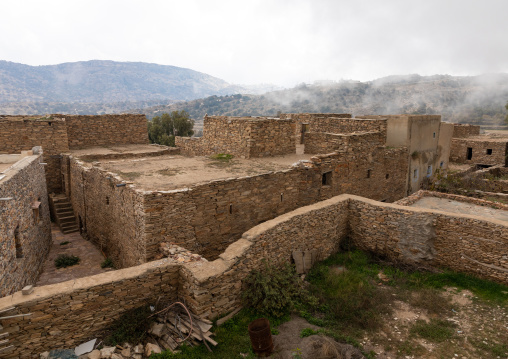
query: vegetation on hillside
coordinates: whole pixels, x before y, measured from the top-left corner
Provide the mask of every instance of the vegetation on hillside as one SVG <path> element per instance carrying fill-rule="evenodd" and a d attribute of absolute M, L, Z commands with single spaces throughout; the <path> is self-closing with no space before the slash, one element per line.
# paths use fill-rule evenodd
<path fill-rule="evenodd" d="M 156 116 L 150 121 L 148 121 L 148 133 L 150 142 L 153 143 L 169 146 L 175 146 L 175 136 L 180 136 L 189 137 L 193 135 L 194 131 L 193 132 L 194 121 L 190 118 L 188 113 L 182 110 L 183 111 L 174 111 L 169 114 L 164 112 L 161 116 Z"/>

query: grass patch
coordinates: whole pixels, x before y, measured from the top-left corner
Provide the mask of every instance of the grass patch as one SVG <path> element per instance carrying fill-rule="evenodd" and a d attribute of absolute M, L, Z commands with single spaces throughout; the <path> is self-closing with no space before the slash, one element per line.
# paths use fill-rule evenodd
<path fill-rule="evenodd" d="M 80 262 L 80 258 L 76 256 L 73 255 L 61 254 L 54 261 L 56 268 L 63 268 L 75 265 L 79 263 Z"/>
<path fill-rule="evenodd" d="M 428 323 L 423 320 L 417 320 L 416 322 L 410 330 L 411 334 L 415 334 L 421 337 L 430 341 L 438 343 L 451 339 L 454 335 L 456 324 L 445 320 L 439 319 L 431 319 L 429 323 Z"/>
<path fill-rule="evenodd" d="M 58 245 L 65 245 L 71 243 L 68 241 L 63 241 L 65 242 L 62 242 Z"/>
<path fill-rule="evenodd" d="M 141 174 L 140 172 L 124 172 L 118 171 L 118 175 L 119 175 L 127 180 L 134 180 L 142 175 Z"/>
<path fill-rule="evenodd" d="M 506 344 L 493 343 L 489 343 L 485 341 L 476 339 L 474 338 L 470 338 L 469 341 L 473 346 L 484 351 L 489 352 L 495 356 L 498 357 L 504 357 L 507 355 L 508 351 L 508 345 Z"/>
<path fill-rule="evenodd" d="M 182 172 L 178 169 L 172 168 L 163 168 L 165 169 L 158 170 L 157 173 L 166 176 L 174 176 Z"/>
<path fill-rule="evenodd" d="M 151 323 L 156 318 L 148 318 L 151 314 L 150 305 L 146 305 L 141 307 L 130 310 L 124 313 L 108 330 L 108 334 L 104 340 L 104 344 L 112 346 L 117 345 L 121 345 L 126 342 L 131 343 L 140 343 L 146 335 Z"/>
<path fill-rule="evenodd" d="M 101 268 L 115 268 L 114 264 L 111 258 L 106 258 L 101 264 Z"/>
<path fill-rule="evenodd" d="M 230 154 L 224 153 L 221 153 L 217 154 L 210 156 L 211 159 L 226 162 L 228 162 L 233 159 L 234 156 Z"/>

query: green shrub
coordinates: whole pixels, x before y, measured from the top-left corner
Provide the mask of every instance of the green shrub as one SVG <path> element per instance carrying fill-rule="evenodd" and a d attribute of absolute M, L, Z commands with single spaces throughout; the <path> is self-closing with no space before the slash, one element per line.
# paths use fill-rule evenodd
<path fill-rule="evenodd" d="M 233 158 L 233 155 L 225 153 L 220 153 L 211 156 L 212 159 L 221 161 L 228 162 Z"/>
<path fill-rule="evenodd" d="M 456 324 L 453 323 L 446 320 L 438 319 L 430 319 L 432 320 L 428 323 L 422 320 L 417 320 L 413 326 L 410 331 L 413 334 L 417 334 L 421 337 L 430 341 L 437 342 L 442 342 L 449 339 L 453 337 L 455 330 Z"/>
<path fill-rule="evenodd" d="M 114 264 L 111 258 L 106 258 L 101 264 L 101 268 L 115 268 Z"/>
<path fill-rule="evenodd" d="M 316 303 L 316 299 L 310 295 L 297 275 L 293 266 L 289 264 L 279 267 L 265 263 L 264 269 L 258 271 L 254 270 L 249 275 L 244 281 L 246 289 L 243 293 L 243 299 L 246 305 L 265 315 L 277 318 L 280 318 L 288 314 L 295 306 L 300 301 Z"/>
<path fill-rule="evenodd" d="M 55 264 L 56 268 L 63 268 L 75 265 L 79 263 L 80 262 L 80 258 L 76 256 L 72 255 L 62 254 L 55 259 Z"/>

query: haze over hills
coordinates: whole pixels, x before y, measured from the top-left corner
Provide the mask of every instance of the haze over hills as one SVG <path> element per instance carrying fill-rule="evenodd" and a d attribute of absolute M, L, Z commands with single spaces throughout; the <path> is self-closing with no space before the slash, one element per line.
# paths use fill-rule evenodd
<path fill-rule="evenodd" d="M 210 115 L 258 116 L 275 115 L 280 112 L 308 112 L 351 113 L 355 115 L 376 115 L 406 113 L 411 114 L 442 114 L 445 121 L 464 123 L 474 123 L 495 126 L 502 125 L 506 114 L 504 107 L 508 100 L 508 74 L 491 74 L 468 77 L 459 77 L 446 75 L 424 76 L 415 75 L 401 76 L 392 76 L 368 82 L 349 81 L 311 85 L 301 85 L 291 89 L 267 93 L 263 95 L 244 95 L 212 96 L 207 98 L 161 106 L 139 109 L 132 112 L 143 112 L 149 117 L 165 112 L 176 110 L 186 110 L 198 123 L 206 113 Z"/>
<path fill-rule="evenodd" d="M 92 113 L 101 112 L 121 111 L 127 108 L 140 107 L 217 95 L 233 94 L 244 91 L 242 87 L 230 84 L 218 78 L 192 70 L 178 67 L 138 62 L 121 62 L 93 60 L 44 66 L 32 66 L 0 60 L 0 109 L 2 113 L 13 113 L 17 107 L 19 115 L 25 112 L 39 113 L 48 112 L 70 112 L 78 108 L 82 111 L 88 107 Z"/>

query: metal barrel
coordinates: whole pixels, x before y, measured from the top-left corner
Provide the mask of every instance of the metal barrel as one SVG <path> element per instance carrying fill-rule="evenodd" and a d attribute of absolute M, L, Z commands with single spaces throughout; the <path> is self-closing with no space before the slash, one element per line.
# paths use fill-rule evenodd
<path fill-rule="evenodd" d="M 271 354 L 273 350 L 273 344 L 270 327 L 270 324 L 268 320 L 264 318 L 260 318 L 251 322 L 248 327 L 249 334 L 252 346 L 254 353 L 258 356 L 267 356 Z"/>

